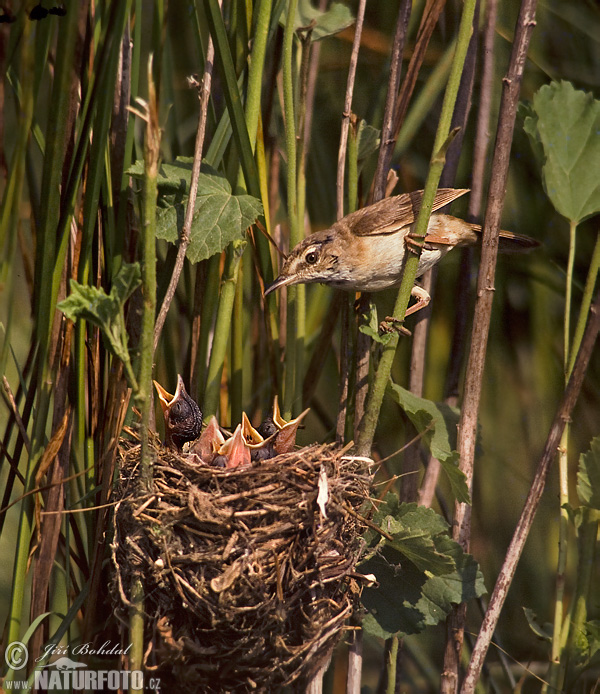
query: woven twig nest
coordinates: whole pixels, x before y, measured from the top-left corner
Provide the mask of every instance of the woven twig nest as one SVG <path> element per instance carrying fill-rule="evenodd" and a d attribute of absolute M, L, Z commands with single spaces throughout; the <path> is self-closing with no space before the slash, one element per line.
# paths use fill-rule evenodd
<path fill-rule="evenodd" d="M 282 455 L 252 467 L 226 471 L 195 464 L 154 442 L 153 493 L 141 497 L 137 480 L 141 446 L 123 442 L 121 448 L 120 500 L 115 510 L 115 533 L 112 551 L 119 611 L 130 606 L 133 581 L 139 578 L 143 583 L 146 636 L 151 645 L 146 652 L 146 667 L 159 666 L 164 689 L 169 682 L 180 691 L 211 691 L 215 692 L 274 691 L 297 680 L 309 678 L 327 661 L 348 617 L 357 606 L 361 582 L 353 570 L 363 547 L 359 536 L 366 530 L 358 512 L 368 495 L 370 473 L 364 461 L 345 457 L 332 446 L 311 446 Z"/>

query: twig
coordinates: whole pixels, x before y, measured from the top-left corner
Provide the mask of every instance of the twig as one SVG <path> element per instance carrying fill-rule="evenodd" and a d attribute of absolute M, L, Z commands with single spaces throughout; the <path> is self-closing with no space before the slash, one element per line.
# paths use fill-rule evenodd
<path fill-rule="evenodd" d="M 340 142 L 338 153 L 336 188 L 337 194 L 337 220 L 341 219 L 344 215 L 344 180 L 347 146 L 353 95 L 358 57 L 366 4 L 366 0 L 360 0 L 356 18 L 355 32 L 349 66 L 341 129 Z"/>
<path fill-rule="evenodd" d="M 517 564 L 535 517 L 550 466 L 555 456 L 565 426 L 577 401 L 600 327 L 600 290 L 590 310 L 590 317 L 574 365 L 573 370 L 562 399 L 550 429 L 547 440 L 530 489 L 490 600 L 471 658 L 465 679 L 460 694 L 471 694 L 475 689 L 487 651 L 509 588 L 515 573 Z M 534 6 L 535 0 L 529 0 Z"/>
<path fill-rule="evenodd" d="M 197 86 L 200 103 L 200 109 L 196 139 L 193 165 L 190 183 L 189 197 L 174 268 L 161 308 L 156 320 L 154 336 L 154 351 L 156 350 L 169 308 L 175 293 L 178 282 L 182 271 L 186 253 L 189 245 L 191 228 L 195 207 L 206 127 L 208 105 L 211 87 L 214 56 L 214 46 L 211 36 L 209 39 L 204 76 L 200 85 L 191 77 L 189 86 Z"/>
<path fill-rule="evenodd" d="M 398 12 L 390 62 L 390 74 L 384 114 L 381 132 L 381 141 L 373 188 L 373 203 L 381 200 L 385 195 L 386 184 L 397 135 L 394 128 L 394 116 L 398 95 L 405 38 L 413 2 L 409 0 L 402 0 Z"/>
<path fill-rule="evenodd" d="M 512 52 L 506 77 L 503 81 L 503 89 L 492 168 L 492 175 L 483 233 L 483 242 L 470 351 L 467 365 L 464 397 L 460 420 L 458 448 L 460 457 L 460 469 L 465 473 L 468 486 L 472 490 L 473 466 L 475 452 L 477 424 L 492 306 L 500 219 L 505 194 L 511 145 L 521 82 L 530 39 L 534 24 L 536 0 L 523 0 L 516 28 Z M 445 654 L 441 690 L 443 694 L 453 692 L 457 690 L 459 661 L 462 645 L 466 612 L 464 606 L 459 606 L 448 618 L 448 639 Z M 453 537 L 468 551 L 470 535 L 470 505 L 457 503 L 455 507 Z"/>
<path fill-rule="evenodd" d="M 451 187 L 454 183 L 458 167 L 462 143 L 471 107 L 471 99 L 475 73 L 478 42 L 478 33 L 475 29 L 479 23 L 479 5 L 477 5 L 473 24 L 474 28 L 466 58 L 455 110 L 452 121 L 452 127 L 460 126 L 461 130 L 449 149 L 446 165 L 440 179 L 440 187 Z M 458 384 L 458 378 L 464 357 L 470 289 L 470 249 L 462 249 L 463 253 L 459 271 L 455 305 L 457 308 L 449 370 Z M 426 353 L 426 347 L 431 315 L 431 307 L 425 307 L 414 329 L 411 358 L 410 391 L 422 396 Z M 429 507 L 432 503 L 441 467 L 439 463 L 432 455 L 429 459 L 421 487 L 418 491 L 419 503 Z M 433 299 L 437 275 L 437 265 L 423 275 L 421 283 Z M 414 460 L 419 452 L 419 446 L 408 449 L 405 464 L 407 470 L 419 469 L 418 460 Z M 477 188 L 480 192 L 483 186 L 483 171 L 477 177 L 473 176 L 472 188 Z M 487 102 L 489 106 L 491 82 L 488 86 Z M 489 110 L 485 117 L 486 133 L 489 117 Z M 407 493 L 407 500 L 411 501 L 415 498 Z M 457 402 L 450 402 L 446 398 L 446 403 L 455 406 Z M 481 192 L 477 198 L 481 200 Z"/>
<path fill-rule="evenodd" d="M 356 22 L 348 73 L 341 128 L 338 156 L 336 185 L 337 205 L 336 214 L 339 221 L 344 215 L 344 192 L 345 170 L 349 132 L 351 119 L 352 103 L 359 49 L 366 6 L 366 0 L 360 0 L 356 18 Z M 346 303 L 342 307 L 341 317 L 342 329 L 340 369 L 339 402 L 336 424 L 336 438 L 339 442 L 343 441 L 348 405 L 348 397 L 350 390 L 350 359 L 347 352 L 347 346 L 350 342 L 349 338 L 351 314 Z"/>

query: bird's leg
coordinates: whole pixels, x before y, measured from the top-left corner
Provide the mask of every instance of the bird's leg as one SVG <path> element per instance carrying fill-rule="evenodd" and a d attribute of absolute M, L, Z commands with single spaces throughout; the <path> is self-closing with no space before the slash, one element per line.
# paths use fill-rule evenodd
<path fill-rule="evenodd" d="M 416 299 L 416 303 L 407 309 L 405 316 L 410 315 L 426 307 L 431 301 L 431 297 L 427 291 L 422 287 L 418 285 L 414 285 L 411 291 L 411 295 Z"/>
<path fill-rule="evenodd" d="M 404 241 L 407 248 L 410 252 L 419 254 L 421 250 L 435 250 L 435 247 L 440 245 L 445 246 L 451 246 L 456 245 L 456 240 L 448 237 L 427 233 L 425 237 L 414 235 L 411 231 L 405 235 Z"/>
<path fill-rule="evenodd" d="M 411 295 L 416 299 L 416 303 L 406 310 L 405 317 L 414 313 L 426 307 L 430 303 L 431 298 L 428 292 L 421 286 L 415 285 L 411 291 Z M 392 316 L 387 316 L 385 320 L 380 325 L 380 330 L 383 332 L 389 332 L 395 330 L 402 334 L 410 336 L 411 334 L 402 324 L 404 319 L 400 320 Z"/>

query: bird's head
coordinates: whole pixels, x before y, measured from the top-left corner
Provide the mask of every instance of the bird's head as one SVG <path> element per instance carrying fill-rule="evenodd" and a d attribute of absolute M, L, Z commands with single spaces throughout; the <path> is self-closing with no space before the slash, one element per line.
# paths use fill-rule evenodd
<path fill-rule="evenodd" d="M 177 388 L 175 394 L 171 395 L 158 383 L 154 381 L 165 420 L 165 432 L 167 445 L 178 450 L 182 449 L 184 443 L 194 440 L 200 435 L 202 424 L 202 413 L 198 405 L 188 394 L 185 388 L 182 377 L 178 374 Z"/>
<path fill-rule="evenodd" d="M 299 243 L 290 253 L 284 263 L 279 275 L 265 290 L 265 296 L 271 292 L 281 287 L 295 284 L 320 282 L 329 284 L 339 275 L 339 263 L 340 255 L 338 246 L 340 242 L 339 237 L 330 230 L 313 233 Z"/>

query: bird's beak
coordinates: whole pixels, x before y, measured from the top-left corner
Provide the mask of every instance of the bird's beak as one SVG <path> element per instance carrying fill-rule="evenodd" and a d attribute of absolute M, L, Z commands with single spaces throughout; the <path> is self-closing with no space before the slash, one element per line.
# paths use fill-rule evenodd
<path fill-rule="evenodd" d="M 273 413 L 273 420 L 278 429 L 282 429 L 287 423 L 281 415 L 280 407 L 278 401 L 278 397 L 276 394 L 274 398 Z"/>
<path fill-rule="evenodd" d="M 280 275 L 264 290 L 264 296 L 266 296 L 270 293 L 284 286 L 295 284 L 298 282 L 296 275 Z"/>
<path fill-rule="evenodd" d="M 261 444 L 265 441 L 262 435 L 253 427 L 250 421 L 245 412 L 242 412 L 242 433 L 243 437 L 247 444 L 252 445 Z"/>
<path fill-rule="evenodd" d="M 178 373 L 177 387 L 174 395 L 171 394 L 162 387 L 157 381 L 153 381 L 156 390 L 158 394 L 160 404 L 164 415 L 166 416 L 170 407 L 181 396 L 182 392 L 186 392 L 182 377 Z"/>
<path fill-rule="evenodd" d="M 222 444 L 218 452 L 227 457 L 227 461 L 226 468 L 233 468 L 250 465 L 251 461 L 250 451 L 244 439 L 242 432 L 242 427 L 239 423 L 231 438 Z"/>
<path fill-rule="evenodd" d="M 167 391 L 155 380 L 153 382 L 158 395 L 160 404 L 164 415 L 166 415 L 169 407 L 174 398 L 174 396 Z"/>
<path fill-rule="evenodd" d="M 277 454 L 290 452 L 294 447 L 298 428 L 302 420 L 310 410 L 306 408 L 299 416 L 285 424 L 276 435 L 275 449 Z"/>

